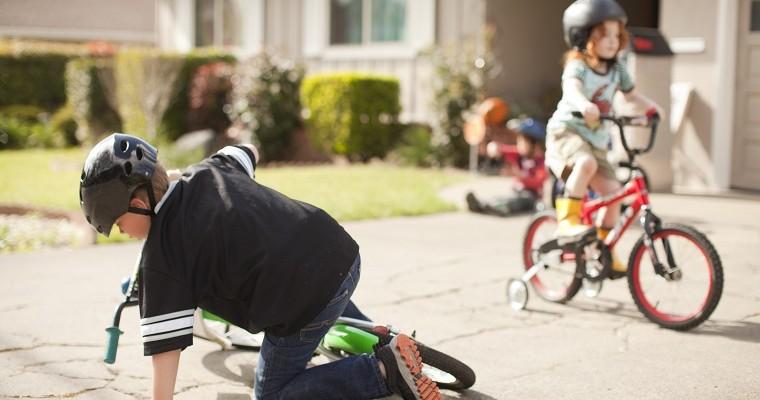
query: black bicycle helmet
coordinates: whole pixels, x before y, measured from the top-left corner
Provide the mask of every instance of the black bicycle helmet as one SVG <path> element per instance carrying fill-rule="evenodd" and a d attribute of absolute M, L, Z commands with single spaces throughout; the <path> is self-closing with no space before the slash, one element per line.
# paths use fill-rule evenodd
<path fill-rule="evenodd" d="M 80 181 L 80 205 L 88 222 L 100 233 L 108 237 L 116 219 L 128 211 L 151 215 L 155 205 L 155 201 L 151 181 L 157 161 L 157 150 L 147 142 L 137 137 L 120 133 L 114 133 L 101 141 L 90 151 L 84 165 Z M 150 210 L 131 209 L 129 205 L 133 192 L 141 186 L 146 186 L 150 202 Z"/>
<path fill-rule="evenodd" d="M 563 15 L 563 25 L 565 41 L 569 47 L 581 50 L 585 50 L 590 33 L 591 28 L 600 23 L 606 20 L 620 20 L 624 25 L 627 21 L 627 15 L 621 6 L 614 0 L 576 0 L 566 9 Z"/>

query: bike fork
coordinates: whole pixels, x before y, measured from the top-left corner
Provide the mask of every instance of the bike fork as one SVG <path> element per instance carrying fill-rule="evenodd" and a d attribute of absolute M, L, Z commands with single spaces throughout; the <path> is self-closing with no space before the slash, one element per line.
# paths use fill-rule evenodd
<path fill-rule="evenodd" d="M 681 270 L 677 265 L 673 255 L 669 241 L 666 237 L 662 239 L 665 256 L 667 260 L 667 265 L 663 264 L 660 260 L 653 242 L 653 237 L 656 231 L 660 229 L 662 225 L 660 218 L 655 215 L 648 207 L 644 207 L 641 219 L 641 223 L 644 230 L 644 243 L 649 251 L 650 257 L 656 274 L 662 276 L 668 280 L 676 280 L 681 278 Z"/>

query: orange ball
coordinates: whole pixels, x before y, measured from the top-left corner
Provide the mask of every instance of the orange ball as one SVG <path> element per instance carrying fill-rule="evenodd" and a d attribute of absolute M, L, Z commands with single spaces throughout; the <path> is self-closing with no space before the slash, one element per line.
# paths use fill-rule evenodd
<path fill-rule="evenodd" d="M 509 107 L 505 101 L 497 97 L 490 97 L 483 101 L 478 108 L 478 113 L 483 117 L 483 122 L 487 125 L 503 125 L 509 113 Z"/>

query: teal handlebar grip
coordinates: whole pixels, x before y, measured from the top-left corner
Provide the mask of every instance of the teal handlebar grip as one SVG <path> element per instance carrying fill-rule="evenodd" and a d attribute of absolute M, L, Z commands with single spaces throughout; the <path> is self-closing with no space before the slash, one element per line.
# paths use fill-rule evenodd
<path fill-rule="evenodd" d="M 113 326 L 106 329 L 107 335 L 106 354 L 105 352 L 104 362 L 108 364 L 113 364 L 115 361 L 118 347 L 119 337 L 123 333 L 117 326 Z"/>

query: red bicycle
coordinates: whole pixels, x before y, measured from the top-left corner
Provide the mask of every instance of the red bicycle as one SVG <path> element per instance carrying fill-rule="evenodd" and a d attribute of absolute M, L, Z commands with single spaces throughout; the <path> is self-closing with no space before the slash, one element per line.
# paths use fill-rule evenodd
<path fill-rule="evenodd" d="M 653 213 L 645 181 L 635 161 L 636 156 L 648 152 L 653 146 L 659 117 L 655 114 L 650 117 L 622 117 L 602 116 L 601 119 L 613 122 L 617 127 L 629 161 L 625 164 L 631 171 L 632 177 L 620 191 L 608 196 L 584 201 L 582 217 L 585 224 L 593 225 L 593 218 L 598 209 L 632 198 L 630 205 L 623 211 L 618 223 L 603 242 L 592 229 L 582 237 L 563 240 L 556 237 L 557 220 L 553 209 L 535 215 L 529 225 L 523 243 L 524 275 L 519 279 L 512 279 L 508 282 L 507 293 L 510 304 L 514 309 L 524 309 L 528 300 L 527 281 L 540 297 L 549 301 L 563 303 L 574 297 L 582 287 L 591 298 L 600 292 L 603 281 L 610 276 L 612 260 L 611 251 L 638 216 L 644 232 L 634 246 L 628 261 L 627 279 L 630 292 L 639 310 L 651 321 L 665 328 L 677 330 L 690 330 L 708 319 L 717 306 L 722 294 L 724 277 L 720 257 L 708 238 L 696 229 L 685 225 L 664 223 Z M 643 148 L 630 148 L 623 133 L 624 126 L 645 126 L 651 128 L 648 144 Z"/>

